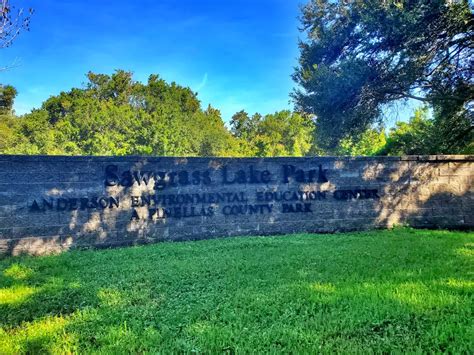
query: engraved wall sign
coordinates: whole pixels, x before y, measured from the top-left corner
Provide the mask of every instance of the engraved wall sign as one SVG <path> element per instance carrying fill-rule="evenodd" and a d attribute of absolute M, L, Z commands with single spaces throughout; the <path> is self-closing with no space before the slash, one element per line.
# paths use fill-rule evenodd
<path fill-rule="evenodd" d="M 419 227 L 441 227 L 470 228 L 474 227 L 472 180 L 474 173 L 474 156 L 357 157 L 353 158 L 319 157 L 295 158 L 205 158 L 4 156 L 0 156 L 0 254 L 17 254 L 23 252 L 39 254 L 64 250 L 74 247 L 105 247 L 163 241 L 171 241 L 242 235 L 265 235 L 304 232 L 332 232 L 390 227 L 399 223 Z"/>

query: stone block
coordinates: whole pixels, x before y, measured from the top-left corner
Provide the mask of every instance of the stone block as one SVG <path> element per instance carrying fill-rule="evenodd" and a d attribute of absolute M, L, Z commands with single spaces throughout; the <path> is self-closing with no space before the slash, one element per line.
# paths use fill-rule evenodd
<path fill-rule="evenodd" d="M 10 240 L 6 241 L 6 243 L 2 245 L 2 241 L 0 241 L 0 253 L 4 251 L 8 254 L 14 256 L 23 254 L 36 255 L 56 254 L 65 251 L 69 249 L 68 245 L 63 243 L 60 236 L 53 236 L 48 238 L 40 237 L 35 237 L 18 239 Z"/>
<path fill-rule="evenodd" d="M 447 164 L 443 164 L 443 166 L 440 166 L 439 171 L 440 175 L 443 176 L 447 175 L 450 176 L 474 176 L 474 162 L 467 161 L 465 162 L 450 162 Z"/>
<path fill-rule="evenodd" d="M 409 155 L 407 156 L 402 156 L 401 155 L 400 160 L 405 161 L 414 161 L 418 160 L 418 156 L 416 155 Z"/>
<path fill-rule="evenodd" d="M 436 156 L 438 161 L 474 161 L 474 155 L 438 155 Z"/>

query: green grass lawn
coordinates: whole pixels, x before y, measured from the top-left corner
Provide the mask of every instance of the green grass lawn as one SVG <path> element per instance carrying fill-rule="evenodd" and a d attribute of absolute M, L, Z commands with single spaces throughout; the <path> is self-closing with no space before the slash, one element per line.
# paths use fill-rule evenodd
<path fill-rule="evenodd" d="M 397 229 L 390 231 L 325 235 L 294 235 L 270 237 L 233 238 L 194 242 L 168 243 L 110 250 L 73 251 L 56 256 L 7 258 L 0 261 L 0 353 L 37 352 L 92 352 L 113 353 L 136 352 L 276 352 L 280 351 L 313 352 L 440 352 L 471 353 L 474 349 L 474 273 L 474 233 Z"/>

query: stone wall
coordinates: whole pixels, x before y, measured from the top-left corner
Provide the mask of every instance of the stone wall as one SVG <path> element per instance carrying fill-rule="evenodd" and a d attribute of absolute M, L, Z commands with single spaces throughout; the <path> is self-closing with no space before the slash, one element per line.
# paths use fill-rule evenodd
<path fill-rule="evenodd" d="M 142 243 L 233 236 L 278 234 L 300 232 L 333 232 L 390 227 L 394 225 L 434 228 L 472 228 L 474 224 L 472 179 L 474 174 L 474 156 L 430 156 L 341 158 L 333 157 L 287 158 L 204 158 L 5 156 L 0 155 L 0 254 L 40 254 L 65 250 L 74 247 L 106 247 Z"/>

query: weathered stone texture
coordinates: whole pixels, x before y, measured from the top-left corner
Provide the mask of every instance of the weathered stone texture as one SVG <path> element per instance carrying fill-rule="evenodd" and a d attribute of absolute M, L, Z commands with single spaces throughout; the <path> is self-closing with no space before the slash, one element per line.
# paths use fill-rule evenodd
<path fill-rule="evenodd" d="M 275 158 L 199 158 L 10 156 L 0 155 L 0 255 L 26 253 L 36 255 L 67 250 L 76 247 L 107 247 L 159 242 L 235 236 L 280 234 L 302 232 L 336 232 L 390 227 L 394 225 L 408 225 L 424 228 L 474 228 L 474 188 L 474 156 L 426 156 L 341 158 L 335 157 Z"/>

